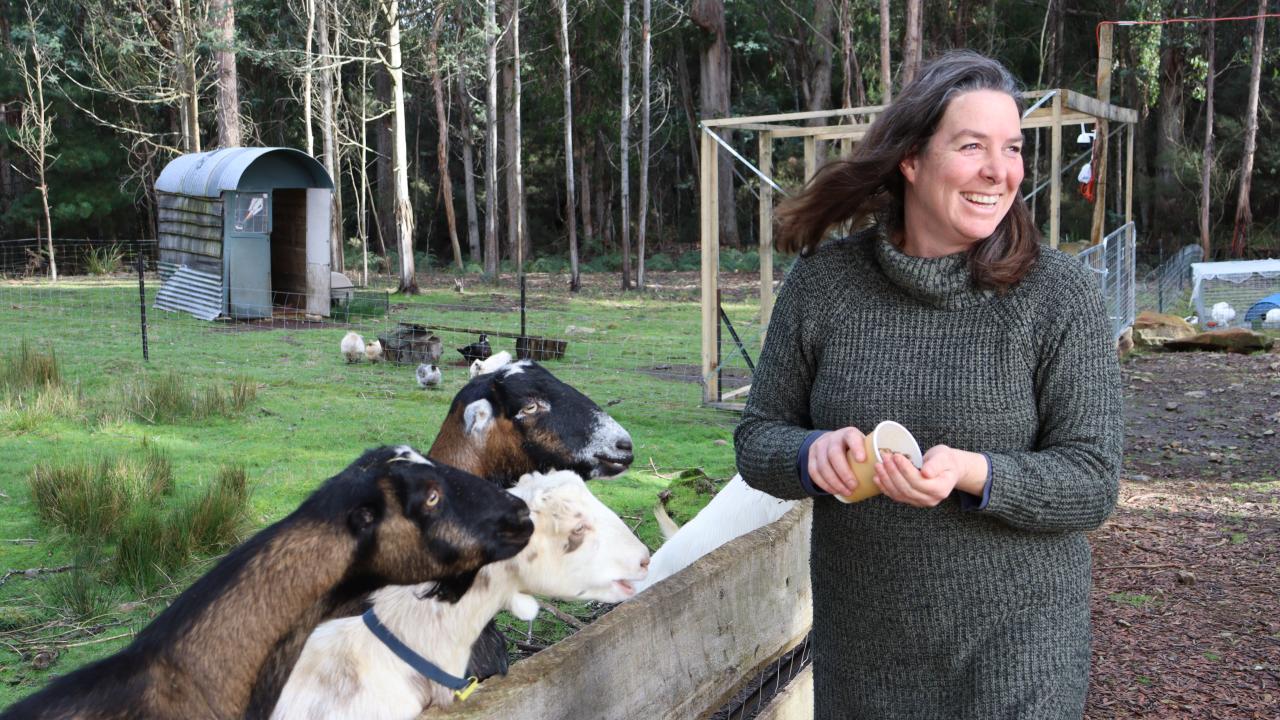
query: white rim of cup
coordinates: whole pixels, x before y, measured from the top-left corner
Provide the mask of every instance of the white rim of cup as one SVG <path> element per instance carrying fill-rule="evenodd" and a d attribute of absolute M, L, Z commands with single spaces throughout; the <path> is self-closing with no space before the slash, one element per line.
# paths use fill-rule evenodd
<path fill-rule="evenodd" d="M 906 454 L 916 468 L 921 468 L 923 460 L 921 448 L 911 432 L 904 426 L 892 420 L 885 420 L 878 424 L 872 432 L 872 444 L 877 463 L 879 459 L 879 454 L 882 449 L 887 449 L 894 452 Z M 882 448 L 879 441 L 882 429 L 886 429 L 901 432 L 904 443 L 887 444 L 890 438 L 886 438 L 886 445 Z M 909 443 L 908 447 L 902 446 Z"/>

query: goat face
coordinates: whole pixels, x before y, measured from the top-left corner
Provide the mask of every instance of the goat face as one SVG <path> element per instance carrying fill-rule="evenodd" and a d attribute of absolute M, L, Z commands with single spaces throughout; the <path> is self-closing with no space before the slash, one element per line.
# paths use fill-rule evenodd
<path fill-rule="evenodd" d="M 650 560 L 649 551 L 616 514 L 590 493 L 582 479 L 571 471 L 558 471 L 545 475 L 536 473 L 522 477 L 511 493 L 525 499 L 534 518 L 535 532 L 528 546 L 516 559 L 524 592 L 568 599 L 592 600 L 617 603 L 635 594 L 635 584 L 644 580 Z"/>
<path fill-rule="evenodd" d="M 527 543 L 534 529 L 525 502 L 470 474 L 439 463 L 433 463 L 408 446 L 383 447 L 369 451 L 330 482 L 348 489 L 346 525 L 357 540 L 358 573 L 391 584 L 411 584 L 458 575 L 467 580 L 483 564 L 515 556 Z"/>
<path fill-rule="evenodd" d="M 520 446 L 529 464 L 517 471 L 516 476 L 529 471 L 547 472 L 553 469 L 570 469 L 585 478 L 613 477 L 625 471 L 634 460 L 632 440 L 628 432 L 594 402 L 535 362 L 524 359 L 472 378 L 454 399 L 446 422 L 461 422 L 466 436 L 474 441 L 479 438 L 482 444 L 508 425 L 518 434 Z"/>

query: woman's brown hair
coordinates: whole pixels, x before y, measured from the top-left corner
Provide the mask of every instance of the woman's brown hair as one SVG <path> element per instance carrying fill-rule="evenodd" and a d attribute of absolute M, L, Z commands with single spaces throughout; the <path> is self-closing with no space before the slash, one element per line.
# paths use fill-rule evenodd
<path fill-rule="evenodd" d="M 849 157 L 827 163 L 809 182 L 801 194 L 782 203 L 776 213 L 776 248 L 783 252 L 811 253 L 833 227 L 858 228 L 873 220 L 891 234 L 903 226 L 904 179 L 899 168 L 903 159 L 926 146 L 953 97 L 976 90 L 994 90 L 1008 94 L 1022 110 L 1017 82 L 1000 63 L 969 50 L 950 51 L 927 64 L 884 111 Z M 1005 217 L 992 235 L 968 250 L 969 267 L 975 286 L 1003 291 L 1020 281 L 1039 255 L 1039 234 L 1020 191 Z"/>

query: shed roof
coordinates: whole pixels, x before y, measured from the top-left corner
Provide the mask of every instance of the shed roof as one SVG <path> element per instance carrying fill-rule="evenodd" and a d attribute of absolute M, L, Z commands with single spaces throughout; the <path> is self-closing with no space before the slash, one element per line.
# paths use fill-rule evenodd
<path fill-rule="evenodd" d="M 266 191 L 278 188 L 316 188 L 333 189 L 333 183 L 323 166 L 306 153 L 290 148 L 254 148 L 236 147 L 179 156 L 167 164 L 156 182 L 156 191 L 202 197 L 219 197 L 223 191 Z"/>

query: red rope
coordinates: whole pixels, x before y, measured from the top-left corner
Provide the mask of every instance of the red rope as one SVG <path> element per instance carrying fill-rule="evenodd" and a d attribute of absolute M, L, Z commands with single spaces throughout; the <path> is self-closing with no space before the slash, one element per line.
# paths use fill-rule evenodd
<path fill-rule="evenodd" d="M 1280 14 L 1274 13 L 1265 13 L 1265 14 L 1245 16 L 1213 18 L 1174 18 L 1159 20 L 1110 20 L 1099 22 L 1095 29 L 1095 45 L 1100 47 L 1100 28 L 1105 25 L 1127 26 L 1150 25 L 1212 23 L 1232 21 L 1255 20 L 1261 18 L 1280 18 Z"/>

